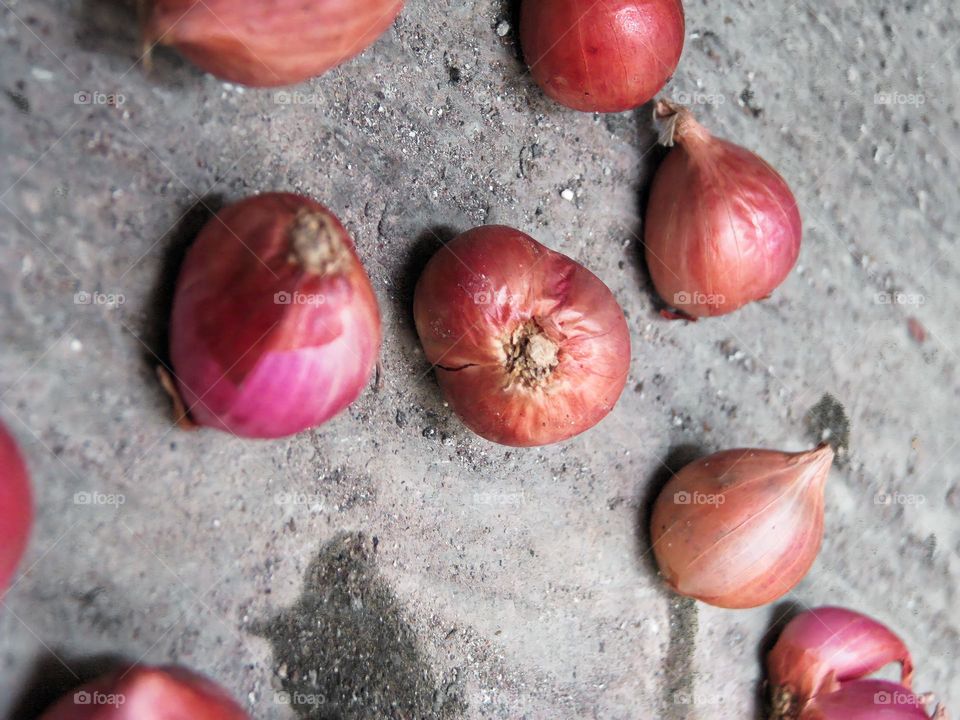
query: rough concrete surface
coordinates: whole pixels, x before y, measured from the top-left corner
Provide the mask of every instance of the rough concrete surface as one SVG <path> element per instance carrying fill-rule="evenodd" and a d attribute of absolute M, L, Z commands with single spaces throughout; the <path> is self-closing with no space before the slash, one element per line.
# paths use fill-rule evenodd
<path fill-rule="evenodd" d="M 575 113 L 546 100 L 518 58 L 515 6 L 505 0 L 411 0 L 392 30 L 359 58 L 295 90 L 294 100 L 223 84 L 167 51 L 157 51 L 149 76 L 137 62 L 135 10 L 113 0 L 1 0 L 0 129 L 0 416 L 18 438 L 33 470 L 38 516 L 22 575 L 0 606 L 0 717 L 29 718 L 57 695 L 117 660 L 182 663 L 218 679 L 260 718 L 694 718 L 718 720 L 760 717 L 761 653 L 790 609 L 827 603 L 858 607 L 896 627 L 916 654 L 918 689 L 933 690 L 960 713 L 960 447 L 958 443 L 960 256 L 958 231 L 960 12 L 949 2 L 689 0 L 686 49 L 668 93 L 691 102 L 712 130 L 760 152 L 790 181 L 802 209 L 806 230 L 799 266 L 772 298 L 727 317 L 691 324 L 661 320 L 641 258 L 641 207 L 658 160 L 649 108 L 610 117 Z M 347 223 L 378 293 L 386 325 L 381 376 L 349 411 L 317 431 L 275 442 L 246 442 L 215 432 L 171 429 L 169 404 L 153 375 L 178 259 L 210 211 L 250 193 L 291 189 L 319 198 Z M 448 410 L 418 346 L 409 309 L 416 274 L 441 240 L 478 223 L 513 224 L 590 267 L 611 287 L 628 315 L 635 350 L 628 388 L 614 412 L 594 430 L 559 446 L 524 451 L 495 446 L 472 435 Z M 727 611 L 684 600 L 665 590 L 649 557 L 644 521 L 654 492 L 686 459 L 731 446 L 809 448 L 825 423 L 843 418 L 823 395 L 834 395 L 849 417 L 848 451 L 827 484 L 826 540 L 815 568 L 784 602 L 757 610 Z M 75 103 L 76 92 L 121 93 L 119 107 Z M 117 305 L 77 303 L 75 295 L 95 292 L 123 296 Z"/>

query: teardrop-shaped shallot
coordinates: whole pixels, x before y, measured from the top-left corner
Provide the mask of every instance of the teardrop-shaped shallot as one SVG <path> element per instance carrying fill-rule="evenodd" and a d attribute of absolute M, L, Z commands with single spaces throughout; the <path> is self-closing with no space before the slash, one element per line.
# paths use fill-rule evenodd
<path fill-rule="evenodd" d="M 194 422 L 245 437 L 276 439 L 322 424 L 354 402 L 365 386 L 376 363 L 381 340 L 380 316 L 376 297 L 348 233 L 332 213 L 311 199 L 285 192 L 253 196 L 228 207 L 207 223 L 186 256 L 176 287 L 171 328 L 171 355 L 178 388 Z"/>
<path fill-rule="evenodd" d="M 748 608 L 765 604 L 784 596 L 806 575 L 817 555 L 822 541 L 824 514 L 824 486 L 835 454 L 827 444 L 807 452 L 792 453 L 755 449 L 727 450 L 688 464 L 669 481 L 655 502 L 651 529 L 654 555 L 666 580 L 677 592 L 723 608 Z"/>
<path fill-rule="evenodd" d="M 796 201 L 784 179 L 759 156 L 733 143 L 713 137 L 686 108 L 660 101 L 655 112 L 665 122 L 664 143 L 675 144 L 656 172 L 646 213 L 644 237 L 647 263 L 658 295 L 682 316 L 696 318 L 731 313 L 746 304 L 769 296 L 785 279 L 798 259 L 803 226 Z"/>

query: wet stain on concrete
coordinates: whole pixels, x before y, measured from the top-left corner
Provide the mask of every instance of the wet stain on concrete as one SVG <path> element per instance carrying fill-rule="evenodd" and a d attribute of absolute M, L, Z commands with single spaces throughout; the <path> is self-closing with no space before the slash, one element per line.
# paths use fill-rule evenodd
<path fill-rule="evenodd" d="M 849 437 L 850 431 L 849 420 L 843 406 L 836 398 L 829 394 L 824 394 L 818 403 L 810 409 L 806 417 L 806 421 L 808 432 L 812 440 L 817 443 L 824 442 L 830 443 L 837 455 L 837 465 L 845 464 L 849 451 Z"/>
<path fill-rule="evenodd" d="M 695 685 L 694 662 L 695 644 L 698 627 L 698 614 L 696 601 L 691 598 L 676 596 L 670 599 L 669 612 L 670 640 L 664 668 L 665 674 L 662 701 L 662 717 L 666 720 L 692 720 L 695 716 Z"/>
<path fill-rule="evenodd" d="M 435 677 L 418 646 L 417 636 L 404 620 L 398 600 L 375 566 L 376 543 L 360 533 L 342 533 L 323 546 L 307 571 L 303 591 L 296 605 L 251 629 L 269 640 L 273 646 L 275 674 L 280 688 L 278 702 L 287 703 L 300 717 L 312 720 L 409 720 L 424 718 L 443 720 L 462 716 L 465 707 L 456 678 L 442 681 Z"/>

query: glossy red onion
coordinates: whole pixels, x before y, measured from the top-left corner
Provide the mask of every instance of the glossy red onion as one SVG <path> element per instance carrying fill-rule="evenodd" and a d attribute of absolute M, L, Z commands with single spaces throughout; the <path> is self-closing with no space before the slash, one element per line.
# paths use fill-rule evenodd
<path fill-rule="evenodd" d="M 817 697 L 805 706 L 798 717 L 798 720 L 931 720 L 926 708 L 926 698 L 918 695 L 899 684 L 882 680 L 869 679 L 844 683 L 840 689 Z M 947 720 L 945 708 L 938 708 L 932 717 L 938 720 Z"/>
<path fill-rule="evenodd" d="M 731 608 L 757 607 L 782 597 L 801 581 L 814 562 L 822 542 L 824 515 L 824 487 L 834 455 L 828 444 L 807 452 L 793 453 L 753 449 L 730 450 L 714 454 L 685 466 L 669 481 L 655 501 L 651 524 L 653 551 L 661 571 L 669 585 L 677 592 L 716 606 Z"/>
<path fill-rule="evenodd" d="M 596 112 L 617 112 L 639 107 L 653 98 L 675 71 L 683 49 L 685 25 L 683 6 L 679 0 L 522 0 L 520 34 L 523 51 L 533 77 L 548 96 L 560 103 L 577 110 Z"/>
<path fill-rule="evenodd" d="M 275 0 L 264 2 L 248 0 L 146 0 L 148 6 L 143 27 L 143 45 L 161 44 L 174 47 L 194 64 L 222 79 L 251 86 L 280 86 L 293 84 L 321 74 L 362 52 L 388 29 L 403 7 L 404 0 Z"/>
<path fill-rule="evenodd" d="M 375 295 L 346 230 L 334 215 L 313 200 L 290 193 L 256 195 L 228 207 L 207 223 L 186 256 L 177 284 L 171 326 L 171 355 L 178 388 L 194 422 L 246 437 L 272 438 L 290 435 L 321 424 L 352 404 L 364 388 L 376 363 L 381 339 L 380 317 Z"/>
<path fill-rule="evenodd" d="M 766 298 L 784 281 L 797 261 L 803 229 L 797 203 L 784 179 L 759 156 L 735 144 L 713 137 L 685 108 L 658 101 L 656 113 L 664 123 L 664 143 L 674 145 L 655 174 L 645 220 L 646 259 L 656 290 L 663 300 L 681 315 L 694 318 L 727 314 L 751 302 Z"/>
<path fill-rule="evenodd" d="M 842 683 L 865 677 L 894 662 L 901 664 L 900 684 L 907 688 L 911 687 L 913 664 L 910 654 L 903 641 L 884 625 L 855 611 L 837 607 L 822 607 L 801 613 L 787 624 L 766 659 L 773 706 L 780 709 L 778 717 L 791 717 L 791 708 L 799 708 L 812 698 L 840 689 Z"/>
<path fill-rule="evenodd" d="M 28 471 L 13 438 L 2 424 L 0 424 L 0 598 L 9 587 L 28 542 L 33 516 L 31 491 Z"/>
<path fill-rule="evenodd" d="M 434 365 L 439 383 L 456 412 L 470 429 L 493 442 L 517 446 L 543 445 L 567 439 L 594 426 L 612 409 L 624 388 L 630 364 L 629 334 L 623 313 L 609 289 L 594 275 L 572 259 L 547 248 L 520 231 L 505 226 L 484 226 L 463 233 L 435 254 L 423 272 L 415 292 L 414 312 L 417 329 L 428 361 Z"/>
<path fill-rule="evenodd" d="M 182 668 L 137 666 L 133 668 L 118 671 L 69 693 L 44 714 L 40 720 L 249 720 L 249 716 L 224 690 L 208 679 Z"/>

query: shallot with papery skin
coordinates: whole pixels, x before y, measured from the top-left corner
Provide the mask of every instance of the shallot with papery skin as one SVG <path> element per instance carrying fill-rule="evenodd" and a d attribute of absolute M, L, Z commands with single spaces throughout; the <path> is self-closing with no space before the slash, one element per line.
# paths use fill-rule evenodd
<path fill-rule="evenodd" d="M 787 624 L 766 659 L 773 706 L 779 719 L 796 717 L 796 711 L 812 698 L 840 689 L 842 683 L 865 677 L 895 661 L 901 665 L 900 685 L 911 688 L 913 664 L 909 651 L 901 639 L 881 623 L 854 611 L 836 607 L 823 607 L 801 613 Z"/>
<path fill-rule="evenodd" d="M 692 115 L 688 109 L 659 100 L 654 113 L 663 123 L 662 143 L 673 146 L 656 172 L 645 218 L 646 260 L 658 295 L 682 317 L 695 318 L 728 314 L 751 302 L 768 297 L 786 278 L 798 259 L 803 226 L 795 198 L 783 178 L 759 156 L 735 144 L 713 137 Z"/>
<path fill-rule="evenodd" d="M 39 720 L 249 720 L 249 716 L 227 692 L 211 681 L 184 668 L 137 666 L 120 670 L 69 693 L 44 714 Z"/>
<path fill-rule="evenodd" d="M 32 499 L 28 472 L 15 441 L 4 426 L 0 423 L 0 598 L 10 585 L 17 567 L 26 548 L 33 519 Z"/>
<path fill-rule="evenodd" d="M 194 422 L 245 437 L 270 438 L 288 436 L 323 423 L 351 404 L 364 388 L 376 363 L 381 340 L 380 316 L 376 297 L 348 234 L 334 214 L 313 200 L 293 194 L 274 193 L 255 196 L 229 206 L 208 222 L 186 256 L 176 287 L 171 326 L 171 355 L 178 388 Z"/>
<path fill-rule="evenodd" d="M 749 608 L 765 604 L 784 596 L 805 576 L 815 560 L 822 542 L 824 515 L 824 486 L 835 454 L 827 444 L 807 452 L 793 453 L 754 449 L 727 450 L 685 465 L 667 484 L 655 502 L 651 526 L 653 550 L 659 566 L 669 585 L 678 592 L 724 608 Z"/>
<path fill-rule="evenodd" d="M 563 441 L 592 427 L 611 411 L 624 388 L 630 364 L 630 341 L 624 314 L 607 286 L 579 263 L 546 247 L 520 231 L 504 226 L 482 226 L 461 234 L 439 251 L 429 262 L 417 284 L 414 303 L 415 323 L 428 361 L 435 366 L 437 379 L 454 409 L 468 427 L 486 439 L 506 445 L 533 446 Z"/>
<path fill-rule="evenodd" d="M 142 35 L 145 47 L 160 44 L 173 47 L 199 67 L 224 80 L 251 86 L 280 86 L 293 84 L 317 76 L 362 52 L 388 29 L 402 9 L 405 0 L 274 0 L 268 3 L 251 0 L 140 0 L 146 3 Z"/>
<path fill-rule="evenodd" d="M 587 112 L 618 112 L 639 107 L 656 95 L 676 69 L 683 49 L 685 25 L 684 10 L 679 0 L 522 0 L 520 30 L 522 48 L 534 79 L 549 97 L 566 106 Z"/>

